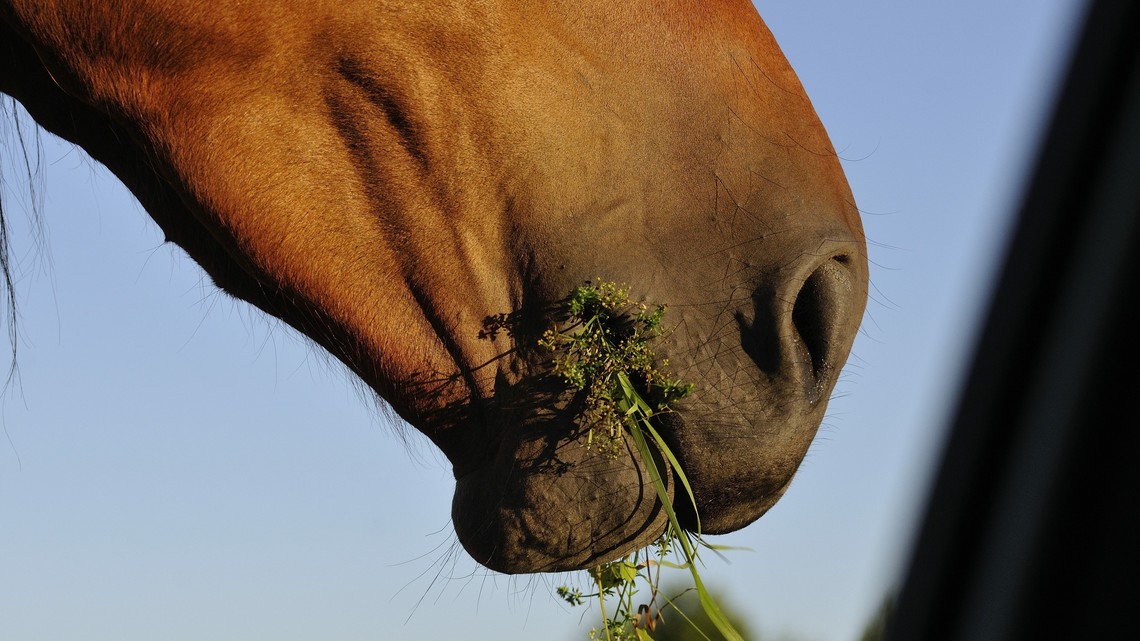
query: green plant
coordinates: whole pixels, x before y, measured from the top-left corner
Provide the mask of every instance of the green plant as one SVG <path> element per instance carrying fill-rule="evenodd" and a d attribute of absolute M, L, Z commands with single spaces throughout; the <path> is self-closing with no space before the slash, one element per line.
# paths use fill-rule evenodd
<path fill-rule="evenodd" d="M 648 639 L 669 600 L 658 592 L 662 567 L 689 569 L 703 609 L 713 624 L 729 641 L 742 640 L 703 584 L 698 569 L 698 547 L 716 548 L 701 540 L 699 514 L 696 535 L 683 531 L 668 495 L 665 474 L 658 467 L 655 449 L 698 514 L 692 489 L 678 461 L 650 419 L 655 415 L 672 411 L 671 404 L 692 392 L 692 385 L 680 383 L 666 375 L 667 360 L 657 364 L 650 343 L 663 335 L 661 327 L 665 306 L 652 309 L 631 302 L 628 289 L 611 282 L 598 281 L 575 288 L 563 303 L 568 322 L 562 331 L 548 330 L 538 344 L 554 353 L 554 371 L 572 387 L 585 392 L 585 404 L 580 420 L 586 432 L 587 447 L 598 449 L 600 455 L 615 457 L 621 453 L 625 434 L 633 441 L 668 518 L 668 526 L 661 538 L 649 548 L 588 570 L 597 591 L 588 595 L 564 586 L 558 589 L 559 596 L 574 606 L 588 598 L 598 598 L 604 628 L 591 630 L 591 639 L 622 641 L 629 638 Z M 635 609 L 635 598 L 640 582 L 649 585 L 650 598 Z M 606 599 L 613 598 L 616 604 L 611 615 L 606 610 Z M 667 561 L 673 554 L 681 563 Z"/>

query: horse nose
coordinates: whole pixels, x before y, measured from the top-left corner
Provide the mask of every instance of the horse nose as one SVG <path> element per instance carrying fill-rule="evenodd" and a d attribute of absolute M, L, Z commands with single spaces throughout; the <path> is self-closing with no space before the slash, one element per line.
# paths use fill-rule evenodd
<path fill-rule="evenodd" d="M 749 320 L 743 312 L 738 312 L 742 347 L 760 369 L 776 381 L 801 388 L 809 404 L 814 404 L 830 391 L 844 362 L 858 326 L 860 308 L 850 258 L 847 254 L 835 253 L 820 257 L 804 257 L 788 268 L 777 270 L 769 280 L 753 291 L 753 318 Z"/>

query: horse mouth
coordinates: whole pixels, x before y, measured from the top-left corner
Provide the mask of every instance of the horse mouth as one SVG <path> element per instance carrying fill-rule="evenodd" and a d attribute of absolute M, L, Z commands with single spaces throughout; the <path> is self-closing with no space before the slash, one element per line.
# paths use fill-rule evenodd
<path fill-rule="evenodd" d="M 665 530 L 668 520 L 648 470 L 628 434 L 622 434 L 617 455 L 587 446 L 570 419 L 520 421 L 503 439 L 492 461 L 458 476 L 451 517 L 460 542 L 474 559 L 490 569 L 506 573 L 551 572 L 589 568 L 654 542 Z"/>
<path fill-rule="evenodd" d="M 659 499 L 648 468 L 628 432 L 621 435 L 620 451 L 616 456 L 585 445 L 568 418 L 552 422 L 548 419 L 518 423 L 518 429 L 505 436 L 491 463 L 468 470 L 458 478 L 451 516 L 458 538 L 473 558 L 490 569 L 506 573 L 554 572 L 587 568 L 618 558 L 655 541 L 668 528 L 668 516 Z M 708 483 L 725 482 L 725 477 L 709 477 L 706 470 L 717 465 L 696 463 L 705 449 L 692 450 L 682 435 L 692 427 L 679 413 L 657 414 L 652 420 L 690 480 L 696 505 L 657 452 L 651 457 L 665 481 L 667 493 L 683 530 L 713 534 L 734 531 L 761 517 L 783 493 L 792 474 L 778 478 L 741 471 L 722 488 L 708 487 Z"/>

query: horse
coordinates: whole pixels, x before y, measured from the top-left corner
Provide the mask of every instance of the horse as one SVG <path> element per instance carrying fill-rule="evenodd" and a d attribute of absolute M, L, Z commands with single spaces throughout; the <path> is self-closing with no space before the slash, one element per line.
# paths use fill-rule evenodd
<path fill-rule="evenodd" d="M 691 487 L 692 501 L 670 481 L 670 500 L 684 528 L 705 533 L 737 531 L 763 515 L 783 494 L 814 437 L 857 331 L 867 298 L 867 251 L 857 208 L 833 146 L 792 69 L 754 7 L 743 0 L 520 1 L 516 0 L 287 3 L 270 0 L 118 0 L 2 0 L 0 4 L 0 91 L 18 100 L 41 127 L 80 147 L 120 179 L 172 242 L 198 263 L 220 289 L 293 327 L 340 361 L 446 455 L 457 479 L 451 514 L 457 538 L 478 563 L 507 574 L 588 568 L 650 543 L 664 532 L 668 513 L 650 482 L 649 465 L 624 433 L 618 456 L 601 455 L 580 429 L 581 395 L 558 385 L 549 353 L 536 347 L 545 332 L 560 325 L 559 304 L 574 287 L 599 279 L 626 284 L 636 302 L 668 305 L 669 336 L 657 353 L 694 391 L 654 423 Z M 508 331 L 487 331 L 489 319 L 510 319 Z"/>

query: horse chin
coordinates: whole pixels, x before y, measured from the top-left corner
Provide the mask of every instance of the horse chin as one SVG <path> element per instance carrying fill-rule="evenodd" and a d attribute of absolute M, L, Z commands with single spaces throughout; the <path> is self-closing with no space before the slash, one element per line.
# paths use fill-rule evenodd
<path fill-rule="evenodd" d="M 519 424 L 504 438 L 493 461 L 458 477 L 451 515 L 459 541 L 473 558 L 490 569 L 506 573 L 553 572 L 588 568 L 652 543 L 665 531 L 667 516 L 650 481 L 646 466 L 628 438 L 621 440 L 618 453 L 604 453 L 573 436 L 575 427 L 561 420 L 543 420 Z"/>

